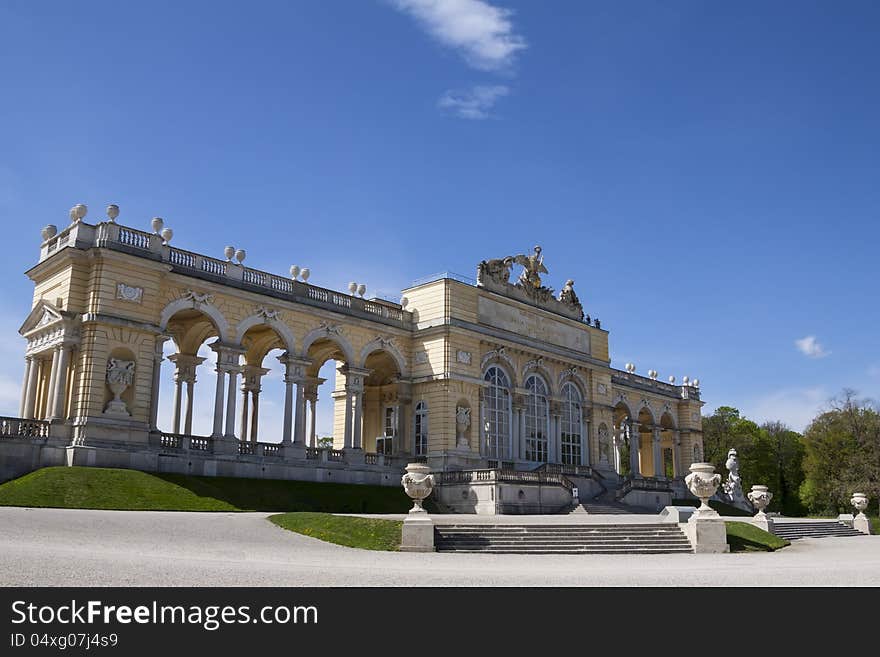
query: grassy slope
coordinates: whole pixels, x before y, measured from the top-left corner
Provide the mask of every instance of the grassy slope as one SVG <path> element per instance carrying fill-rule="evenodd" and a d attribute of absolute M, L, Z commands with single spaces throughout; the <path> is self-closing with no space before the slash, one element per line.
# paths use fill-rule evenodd
<path fill-rule="evenodd" d="M 13 506 L 136 510 L 201 511 L 319 511 L 347 513 L 405 513 L 412 504 L 401 488 L 346 484 L 217 477 L 201 477 L 171 474 L 158 474 L 122 469 L 75 467 L 52 467 L 41 469 L 0 485 L 0 505 Z"/>
<path fill-rule="evenodd" d="M 398 521 L 339 516 L 323 513 L 287 513 L 270 516 L 269 520 L 282 528 L 332 543 L 363 549 L 394 551 L 398 550 L 401 540 L 402 521 Z"/>
<path fill-rule="evenodd" d="M 754 515 L 737 507 L 715 500 L 709 500 L 709 506 L 720 514 L 726 516 L 740 516 L 744 517 Z M 678 506 L 689 506 L 700 507 L 700 500 L 693 498 L 685 499 L 673 499 L 671 504 Z"/>
<path fill-rule="evenodd" d="M 731 552 L 758 551 L 774 551 L 791 544 L 786 540 L 778 537 L 748 523 L 730 521 L 726 522 L 727 541 L 730 546 Z"/>

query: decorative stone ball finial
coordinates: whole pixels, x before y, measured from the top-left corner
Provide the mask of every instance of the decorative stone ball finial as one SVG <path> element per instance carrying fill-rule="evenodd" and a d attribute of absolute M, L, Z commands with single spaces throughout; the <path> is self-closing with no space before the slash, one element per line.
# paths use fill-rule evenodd
<path fill-rule="evenodd" d="M 361 297 L 363 298 L 366 292 L 367 287 L 363 284 L 360 284 L 357 289 L 357 294 Z"/>
<path fill-rule="evenodd" d="M 109 204 L 106 209 L 106 213 L 111 223 L 115 223 L 115 221 L 119 214 L 119 206 L 115 204 Z"/>
<path fill-rule="evenodd" d="M 699 379 L 694 379 L 692 382 L 693 387 L 695 388 L 699 388 L 700 384 Z"/>
<path fill-rule="evenodd" d="M 236 251 L 234 246 L 226 246 L 224 249 L 224 255 L 227 261 L 231 261 Z"/>
<path fill-rule="evenodd" d="M 243 249 L 239 249 L 235 251 L 234 256 L 240 265 L 242 264 L 246 257 L 246 251 Z"/>
<path fill-rule="evenodd" d="M 652 380 L 656 380 L 658 376 L 658 371 L 652 369 L 648 371 L 648 375 Z"/>
<path fill-rule="evenodd" d="M 355 295 L 357 291 L 359 285 L 355 282 L 350 282 L 348 285 L 348 289 L 351 295 Z"/>
<path fill-rule="evenodd" d="M 673 375 L 672 375 L 668 377 L 668 380 L 670 384 L 674 384 L 676 379 L 677 378 Z"/>
<path fill-rule="evenodd" d="M 159 235 L 161 232 L 164 225 L 164 220 L 160 217 L 154 217 L 151 221 L 151 226 L 155 234 Z"/>
<path fill-rule="evenodd" d="M 404 309 L 408 306 L 409 301 L 407 297 L 403 296 L 402 298 L 401 296 L 400 304 L 403 309 Z"/>
<path fill-rule="evenodd" d="M 293 280 L 297 279 L 300 273 L 300 268 L 296 265 L 292 265 L 290 268 L 290 275 Z"/>
<path fill-rule="evenodd" d="M 71 208 L 70 213 L 70 218 L 73 223 L 77 223 L 81 221 L 87 214 L 87 206 L 83 204 L 78 204 Z"/>
<path fill-rule="evenodd" d="M 404 488 L 407 495 L 414 501 L 414 506 L 408 513 L 426 513 L 422 507 L 423 500 L 427 498 L 431 493 L 435 484 L 434 474 L 430 474 L 430 469 L 427 465 L 420 463 L 409 463 L 406 467 L 406 474 L 402 475 L 401 483 Z"/>
<path fill-rule="evenodd" d="M 701 515 L 718 515 L 708 504 L 708 501 L 716 492 L 721 482 L 721 475 L 714 472 L 716 468 L 711 463 L 692 463 L 689 469 L 691 473 L 685 478 L 685 482 L 693 495 L 702 501 L 697 513 Z"/>
<path fill-rule="evenodd" d="M 50 240 L 56 235 L 58 231 L 57 226 L 51 224 L 44 227 L 41 231 L 41 235 L 44 242 Z"/>
<path fill-rule="evenodd" d="M 306 267 L 305 267 L 301 269 L 300 274 L 301 277 L 303 282 L 307 282 L 310 276 L 310 269 Z"/>
<path fill-rule="evenodd" d="M 773 497 L 773 493 L 769 492 L 768 487 L 764 485 L 753 485 L 747 496 L 757 510 L 756 518 L 765 519 L 766 517 L 764 510 L 770 503 Z"/>
<path fill-rule="evenodd" d="M 688 386 L 690 380 L 688 376 L 686 375 L 682 377 L 682 379 L 683 385 Z"/>
<path fill-rule="evenodd" d="M 164 241 L 164 244 L 169 244 L 173 236 L 173 230 L 167 227 L 161 231 L 161 236 Z"/>

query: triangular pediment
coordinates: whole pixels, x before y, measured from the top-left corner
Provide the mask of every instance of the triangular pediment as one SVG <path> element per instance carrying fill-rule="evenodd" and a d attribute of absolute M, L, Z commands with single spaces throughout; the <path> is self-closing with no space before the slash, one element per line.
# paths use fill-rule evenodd
<path fill-rule="evenodd" d="M 19 330 L 20 335 L 25 335 L 33 331 L 58 322 L 62 322 L 65 318 L 65 314 L 53 305 L 41 299 L 32 310 Z"/>

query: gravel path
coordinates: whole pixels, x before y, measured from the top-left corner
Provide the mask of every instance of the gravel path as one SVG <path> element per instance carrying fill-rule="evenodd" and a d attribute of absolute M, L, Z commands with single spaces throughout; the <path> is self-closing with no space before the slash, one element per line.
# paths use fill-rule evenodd
<path fill-rule="evenodd" d="M 394 586 L 428 585 L 441 586 L 498 586 L 609 585 L 638 586 L 847 585 L 880 586 L 880 537 L 804 539 L 779 552 L 726 555 L 534 555 L 422 554 L 372 552 L 333 545 L 283 530 L 267 521 L 265 513 L 182 513 L 0 508 L 0 585 L 9 586 Z"/>

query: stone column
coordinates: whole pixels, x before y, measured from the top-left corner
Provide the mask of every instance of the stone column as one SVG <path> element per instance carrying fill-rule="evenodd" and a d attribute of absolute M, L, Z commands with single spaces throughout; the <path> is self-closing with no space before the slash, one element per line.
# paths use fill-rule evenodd
<path fill-rule="evenodd" d="M 193 410 L 194 404 L 194 389 L 195 379 L 186 381 L 186 406 L 184 426 L 184 433 L 187 435 L 192 435 Z"/>
<path fill-rule="evenodd" d="M 21 390 L 21 395 L 19 417 L 25 417 L 25 413 L 27 406 L 27 395 L 29 387 L 31 371 L 34 366 L 34 358 L 31 356 L 26 356 L 25 359 L 26 363 Z"/>
<path fill-rule="evenodd" d="M 630 440 L 630 462 L 631 476 L 641 476 L 640 465 L 640 426 L 638 422 L 630 422 L 628 427 Z"/>
<path fill-rule="evenodd" d="M 216 369 L 217 378 L 214 407 L 214 416 L 212 437 L 218 438 L 222 436 L 222 425 L 224 413 L 224 406 L 223 391 L 226 372 L 218 361 Z"/>
<path fill-rule="evenodd" d="M 161 383 L 161 364 L 164 359 L 164 355 L 163 350 L 164 344 L 170 337 L 160 335 L 155 337 L 153 359 L 153 366 L 151 387 L 150 410 L 150 430 L 154 432 L 158 431 L 158 415 L 159 399 Z"/>
<path fill-rule="evenodd" d="M 225 432 L 225 437 L 229 439 L 236 439 L 234 427 L 236 410 L 236 392 L 239 370 L 241 368 L 237 368 L 230 367 L 227 373 L 229 378 L 228 386 Z"/>
<path fill-rule="evenodd" d="M 561 463 L 561 409 L 558 401 L 548 402 L 548 410 L 550 413 L 550 429 L 548 437 L 548 443 L 547 462 L 552 463 Z"/>
<path fill-rule="evenodd" d="M 176 373 L 174 381 L 175 387 L 174 396 L 172 432 L 175 434 L 180 434 L 181 413 L 182 401 L 182 388 L 183 382 Z"/>
<path fill-rule="evenodd" d="M 254 443 L 258 441 L 259 403 L 261 389 L 251 391 L 252 399 L 252 410 L 250 432 L 250 441 Z"/>
<path fill-rule="evenodd" d="M 57 370 L 51 408 L 50 419 L 56 420 L 64 418 L 67 386 L 67 376 L 71 350 L 71 346 L 63 346 L 59 348 L 59 358 L 57 364 Z"/>
<path fill-rule="evenodd" d="M 681 438 L 679 430 L 673 430 L 673 446 L 672 450 L 673 456 L 673 473 L 676 478 L 683 476 L 682 474 L 681 459 Z"/>
<path fill-rule="evenodd" d="M 591 465 L 590 442 L 590 422 L 584 414 L 582 417 L 580 425 L 581 429 L 581 464 L 587 466 Z"/>
<path fill-rule="evenodd" d="M 55 386 L 58 376 L 61 346 L 56 346 L 53 351 L 49 381 L 46 393 L 46 406 L 44 415 L 44 419 L 50 419 L 54 414 L 54 406 Z"/>
<path fill-rule="evenodd" d="M 393 453 L 398 454 L 410 454 L 414 453 L 411 436 L 411 432 L 413 427 L 412 410 L 412 401 L 411 384 L 407 381 L 399 381 L 397 388 L 397 396 L 398 400 L 397 413 L 397 438 Z"/>
<path fill-rule="evenodd" d="M 348 386 L 346 383 L 345 394 L 345 412 L 344 435 L 344 449 L 351 449 L 353 445 L 352 442 L 352 426 L 353 422 L 352 413 L 353 408 L 352 403 L 352 394 L 349 390 Z"/>
<path fill-rule="evenodd" d="M 312 397 L 307 399 L 309 406 L 309 420 L 308 443 L 310 447 L 315 448 L 317 447 L 316 427 L 316 411 L 317 393 Z"/>
<path fill-rule="evenodd" d="M 657 478 L 661 477 L 665 479 L 665 464 L 663 463 L 662 444 L 662 428 L 654 425 L 653 430 L 653 450 L 654 472 L 654 477 Z"/>
<path fill-rule="evenodd" d="M 37 410 L 37 387 L 40 377 L 40 359 L 35 356 L 31 356 L 31 366 L 28 372 L 28 378 L 27 391 L 25 396 L 24 411 L 22 414 L 26 420 L 33 420 Z"/>
<path fill-rule="evenodd" d="M 296 393 L 295 398 L 296 414 L 293 444 L 305 447 L 306 409 L 306 404 L 304 394 L 304 384 L 305 382 L 303 378 L 296 379 Z"/>
<path fill-rule="evenodd" d="M 354 393 L 354 403 L 353 434 L 353 447 L 359 449 L 363 449 L 363 430 L 362 426 L 363 404 L 363 390 Z"/>
<path fill-rule="evenodd" d="M 293 392 L 294 378 L 290 375 L 288 367 L 288 373 L 286 373 L 284 378 L 285 388 L 285 398 L 283 418 L 283 434 L 282 441 L 284 445 L 290 445 L 292 442 L 293 403 Z"/>
<path fill-rule="evenodd" d="M 243 442 L 247 442 L 248 438 L 249 416 L 249 403 L 250 391 L 245 381 L 242 382 L 242 409 L 240 429 L 240 440 Z"/>

